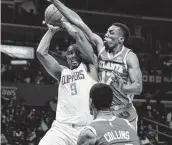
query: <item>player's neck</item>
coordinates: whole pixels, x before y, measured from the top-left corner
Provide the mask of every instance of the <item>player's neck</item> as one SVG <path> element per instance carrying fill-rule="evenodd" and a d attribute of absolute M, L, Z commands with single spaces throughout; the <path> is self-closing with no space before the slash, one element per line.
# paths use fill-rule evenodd
<path fill-rule="evenodd" d="M 117 54 L 122 50 L 123 46 L 124 45 L 117 45 L 113 50 L 113 55 L 116 55 Z"/>
<path fill-rule="evenodd" d="M 112 112 L 113 111 L 106 110 L 108 111 L 98 111 L 96 117 L 97 120 L 98 118 L 101 119 L 109 119 L 113 117 L 114 116 Z"/>

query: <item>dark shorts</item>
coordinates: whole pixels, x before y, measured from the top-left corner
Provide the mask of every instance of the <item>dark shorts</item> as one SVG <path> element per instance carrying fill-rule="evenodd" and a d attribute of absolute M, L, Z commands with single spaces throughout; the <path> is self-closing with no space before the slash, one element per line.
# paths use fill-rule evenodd
<path fill-rule="evenodd" d="M 136 130 L 137 130 L 137 124 L 138 116 L 135 108 L 131 102 L 130 104 L 129 104 L 124 107 L 119 106 L 115 106 L 111 107 L 112 110 L 114 115 L 117 117 L 126 119 L 133 125 Z"/>

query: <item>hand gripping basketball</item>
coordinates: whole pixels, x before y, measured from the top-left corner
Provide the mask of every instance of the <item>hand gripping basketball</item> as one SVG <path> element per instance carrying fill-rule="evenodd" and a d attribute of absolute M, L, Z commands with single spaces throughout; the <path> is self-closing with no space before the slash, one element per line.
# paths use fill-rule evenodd
<path fill-rule="evenodd" d="M 50 30 L 55 33 L 56 32 L 62 29 L 60 26 L 55 26 L 48 24 L 44 21 L 42 22 L 45 26 L 46 24 L 49 29 Z"/>
<path fill-rule="evenodd" d="M 49 29 L 50 30 L 54 32 L 56 32 L 60 30 L 61 28 L 59 26 L 55 26 L 48 24 L 47 25 Z"/>

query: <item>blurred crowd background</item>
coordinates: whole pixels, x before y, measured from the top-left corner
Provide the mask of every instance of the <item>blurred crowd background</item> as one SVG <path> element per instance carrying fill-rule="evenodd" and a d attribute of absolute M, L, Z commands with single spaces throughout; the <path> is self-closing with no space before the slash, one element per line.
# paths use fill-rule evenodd
<path fill-rule="evenodd" d="M 8 100 L 2 99 L 1 112 L 1 143 L 9 145 L 20 145 L 24 144 L 33 145 L 37 145 L 43 136 L 50 127 L 55 117 L 55 114 L 57 102 L 57 95 L 50 100 L 43 106 L 34 106 L 25 104 L 24 100 L 22 100 L 16 105 L 14 105 L 14 100 Z M 167 113 L 166 107 L 158 101 L 152 104 L 148 98 L 145 103 L 143 103 L 140 107 L 136 107 L 137 111 L 139 115 L 138 130 L 138 135 L 140 139 L 142 145 L 148 144 L 151 145 L 161 145 L 163 144 L 170 145 L 171 141 L 169 137 L 164 134 L 169 134 L 169 136 L 172 134 L 172 113 L 170 112 Z M 154 121 L 159 122 L 157 123 L 162 124 L 165 126 L 157 126 Z M 158 134 L 161 132 L 162 134 Z"/>
<path fill-rule="evenodd" d="M 49 129 L 54 118 L 58 95 L 58 81 L 54 80 L 44 69 L 36 57 L 35 52 L 39 42 L 47 29 L 42 23 L 44 19 L 44 12 L 46 8 L 50 3 L 45 0 L 1 0 L 1 51 L 1 140 L 1 144 L 14 145 L 28 144 L 29 145 L 36 145 L 44 134 Z M 130 48 L 138 55 L 141 69 L 143 74 L 143 79 L 144 85 L 142 95 L 135 96 L 134 103 L 137 109 L 139 116 L 138 133 L 142 145 L 150 144 L 151 145 L 166 144 L 170 145 L 172 141 L 172 38 L 172 12 L 170 0 L 163 1 L 147 0 L 132 0 L 128 1 L 124 0 L 60 0 L 65 4 L 76 11 L 90 27 L 96 33 L 103 37 L 108 27 L 114 22 L 121 22 L 126 24 L 131 29 L 131 37 L 126 46 Z M 62 64 L 67 66 L 65 55 L 65 51 L 69 45 L 75 42 L 64 30 L 55 34 L 51 42 L 49 53 L 58 61 Z"/>

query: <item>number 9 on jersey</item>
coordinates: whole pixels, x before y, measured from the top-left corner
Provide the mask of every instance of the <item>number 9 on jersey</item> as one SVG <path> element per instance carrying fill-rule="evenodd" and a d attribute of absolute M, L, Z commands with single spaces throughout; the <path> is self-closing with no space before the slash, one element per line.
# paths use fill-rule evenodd
<path fill-rule="evenodd" d="M 71 95 L 77 95 L 77 92 L 76 83 L 71 83 L 70 86 L 71 91 Z"/>

